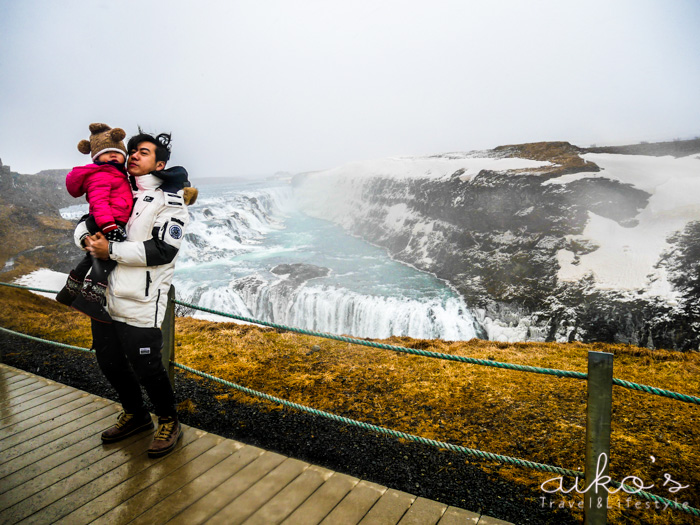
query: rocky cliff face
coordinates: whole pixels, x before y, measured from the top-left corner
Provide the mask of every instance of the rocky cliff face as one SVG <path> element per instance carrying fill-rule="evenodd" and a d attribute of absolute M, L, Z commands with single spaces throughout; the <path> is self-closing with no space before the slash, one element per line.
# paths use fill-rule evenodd
<path fill-rule="evenodd" d="M 53 170 L 34 175 L 24 175 L 14 172 L 0 161 L 0 266 L 5 266 L 1 270 L 12 276 L 18 271 L 24 272 L 40 267 L 50 267 L 60 271 L 67 271 L 74 266 L 75 260 L 82 255 L 73 245 L 71 233 L 75 225 L 61 218 L 59 209 L 78 202 L 67 193 L 65 186 L 65 177 L 69 170 Z"/>
<path fill-rule="evenodd" d="M 652 347 L 697 348 L 698 339 L 684 305 L 654 297 L 641 297 L 643 290 L 604 289 L 597 285 L 594 274 L 573 280 L 562 280 L 560 258 L 564 251 L 572 257 L 571 266 L 600 248 L 595 241 L 583 235 L 592 215 L 631 231 L 638 223 L 639 213 L 648 207 L 651 193 L 606 175 L 596 164 L 581 157 L 586 151 L 566 143 L 541 143 L 502 147 L 474 154 L 454 154 L 432 157 L 436 162 L 462 159 L 467 168 L 434 173 L 397 174 L 397 170 L 377 165 L 375 170 L 358 166 L 296 177 L 294 183 L 304 208 L 311 214 L 337 222 L 351 232 L 387 249 L 392 256 L 449 281 L 464 297 L 492 337 L 507 327 L 512 337 L 522 340 L 537 340 L 626 342 Z M 517 158 L 541 163 L 535 166 L 502 170 L 474 168 L 476 157 L 494 162 Z M 551 182 L 569 180 L 566 184 Z"/>

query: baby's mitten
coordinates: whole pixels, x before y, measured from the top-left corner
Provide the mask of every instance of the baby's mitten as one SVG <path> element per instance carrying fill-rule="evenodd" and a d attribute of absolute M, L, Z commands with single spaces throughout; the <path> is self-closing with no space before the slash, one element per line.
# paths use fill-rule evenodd
<path fill-rule="evenodd" d="M 126 241 L 127 237 L 124 228 L 114 223 L 110 223 L 110 224 L 103 226 L 102 230 L 107 240 L 117 242 L 121 242 Z"/>

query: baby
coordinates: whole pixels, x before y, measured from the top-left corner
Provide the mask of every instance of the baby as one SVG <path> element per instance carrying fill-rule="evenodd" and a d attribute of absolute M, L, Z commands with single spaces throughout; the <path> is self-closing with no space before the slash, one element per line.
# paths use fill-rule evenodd
<path fill-rule="evenodd" d="M 70 195 L 77 198 L 85 195 L 89 205 L 89 214 L 82 217 L 91 235 L 100 232 L 109 240 L 119 242 L 126 240 L 125 228 L 133 206 L 133 196 L 124 165 L 127 153 L 124 143 L 125 131 L 119 128 L 111 128 L 105 124 L 94 123 L 89 126 L 91 135 L 89 140 L 81 140 L 78 145 L 78 150 L 84 154 L 90 154 L 94 163 L 74 168 L 66 177 L 66 185 Z M 87 253 L 79 264 L 70 273 L 65 286 L 56 296 L 56 300 L 72 307 L 98 321 L 112 323 L 111 318 L 104 308 L 108 274 L 116 267 L 116 261 L 96 259 Z"/>

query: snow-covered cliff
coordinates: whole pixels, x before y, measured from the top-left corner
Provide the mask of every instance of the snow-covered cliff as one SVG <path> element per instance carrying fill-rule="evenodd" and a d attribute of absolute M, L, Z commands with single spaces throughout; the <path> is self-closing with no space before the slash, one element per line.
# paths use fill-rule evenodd
<path fill-rule="evenodd" d="M 697 348 L 698 337 L 689 303 L 678 283 L 682 259 L 692 252 L 678 243 L 694 244 L 693 235 L 679 233 L 700 219 L 700 156 L 693 154 L 682 157 L 611 153 L 604 150 L 595 153 L 561 142 L 506 146 L 487 151 L 418 157 L 403 157 L 353 163 L 333 169 L 296 176 L 293 186 L 305 212 L 340 224 L 350 232 L 387 249 L 393 257 L 446 279 L 462 294 L 491 338 L 518 340 L 548 340 L 619 341 L 651 346 Z"/>

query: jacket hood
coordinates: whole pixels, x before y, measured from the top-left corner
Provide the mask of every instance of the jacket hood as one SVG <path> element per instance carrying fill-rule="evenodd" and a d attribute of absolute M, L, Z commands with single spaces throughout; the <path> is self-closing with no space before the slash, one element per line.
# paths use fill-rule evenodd
<path fill-rule="evenodd" d="M 186 169 L 180 166 L 176 166 L 168 169 L 152 172 L 148 174 L 137 177 L 129 176 L 133 191 L 142 190 L 149 190 L 158 188 L 167 193 L 177 193 L 183 190 L 183 198 L 186 205 L 194 204 L 198 195 L 198 189 L 191 187 Z"/>
<path fill-rule="evenodd" d="M 165 192 L 176 193 L 186 187 L 190 186 L 188 179 L 188 174 L 185 168 L 180 166 L 176 166 L 151 173 L 163 181 L 159 188 Z"/>

